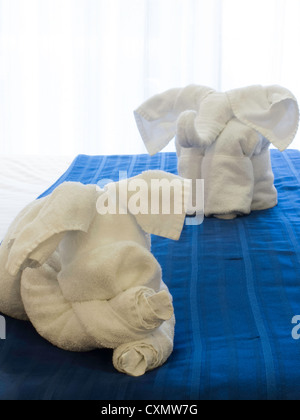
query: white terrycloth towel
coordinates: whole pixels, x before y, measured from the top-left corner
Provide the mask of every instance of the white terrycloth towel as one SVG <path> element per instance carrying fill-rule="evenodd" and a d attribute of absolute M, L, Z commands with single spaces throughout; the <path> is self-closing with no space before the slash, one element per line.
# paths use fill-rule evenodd
<path fill-rule="evenodd" d="M 171 296 L 167 287 L 163 282 L 161 268 L 150 251 L 151 243 L 149 234 L 153 233 L 173 239 L 179 239 L 185 218 L 185 205 L 190 193 L 190 185 L 181 178 L 158 171 L 149 171 L 133 179 L 140 185 L 142 181 L 149 187 L 154 179 L 158 181 L 166 180 L 179 182 L 182 187 L 181 197 L 170 189 L 171 214 L 135 214 L 123 211 L 130 200 L 135 201 L 134 191 L 128 191 L 126 203 L 117 198 L 118 210 L 115 214 L 99 214 L 99 202 L 105 197 L 108 201 L 115 192 L 119 192 L 124 182 L 111 184 L 104 191 L 92 185 L 85 186 L 79 183 L 64 183 L 49 196 L 34 202 L 24 209 L 11 226 L 0 248 L 0 311 L 10 316 L 24 320 L 30 320 L 40 334 L 55 345 L 66 350 L 83 351 L 105 347 L 115 349 L 114 365 L 122 372 L 137 376 L 159 366 L 167 360 L 173 349 L 175 319 Z M 152 207 L 149 200 L 146 207 Z"/>
<path fill-rule="evenodd" d="M 180 175 L 191 180 L 205 179 L 205 216 L 216 216 L 222 218 L 232 218 L 237 215 L 248 214 L 253 210 L 261 210 L 273 207 L 277 204 L 277 192 L 274 186 L 274 178 L 271 166 L 269 149 L 270 143 L 283 152 L 292 142 L 298 130 L 299 118 L 299 110 L 297 100 L 290 91 L 280 86 L 252 86 L 223 93 L 219 93 L 209 88 L 192 85 L 185 88 L 168 91 L 149 99 L 134 112 L 135 118 L 142 137 L 148 150 L 151 155 L 157 153 L 175 136 L 178 158 L 178 170 Z"/>

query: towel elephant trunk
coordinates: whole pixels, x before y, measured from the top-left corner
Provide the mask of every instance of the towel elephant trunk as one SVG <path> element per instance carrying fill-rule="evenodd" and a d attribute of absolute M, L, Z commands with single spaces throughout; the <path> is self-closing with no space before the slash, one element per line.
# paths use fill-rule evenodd
<path fill-rule="evenodd" d="M 186 111 L 181 114 L 178 120 L 177 127 L 177 133 L 176 138 L 180 146 L 185 148 L 194 147 L 199 147 L 205 149 L 214 143 L 227 124 L 234 116 L 230 103 L 226 94 L 222 93 L 213 93 L 201 102 L 200 106 L 198 111 Z"/>
<path fill-rule="evenodd" d="M 153 330 L 159 327 L 163 322 L 168 320 L 173 316 L 174 312 L 171 295 L 167 291 L 163 290 L 157 293 L 153 289 L 142 287 L 130 289 L 120 294 L 110 301 L 110 305 L 119 316 L 127 319 L 127 322 L 133 327 L 140 330 Z"/>

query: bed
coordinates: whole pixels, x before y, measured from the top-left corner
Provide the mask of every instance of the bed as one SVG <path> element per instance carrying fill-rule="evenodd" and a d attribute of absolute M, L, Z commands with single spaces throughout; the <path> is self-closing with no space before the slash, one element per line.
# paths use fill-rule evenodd
<path fill-rule="evenodd" d="M 25 156 L 6 156 L 2 155 L 0 158 L 0 240 L 4 237 L 7 228 L 17 215 L 24 207 L 38 196 L 59 178 L 68 168 L 74 159 L 69 156 L 37 156 L 33 155 Z"/>
<path fill-rule="evenodd" d="M 5 400 L 207 400 L 300 400 L 300 342 L 292 332 L 298 331 L 292 321 L 300 312 L 300 151 L 290 150 L 282 153 L 272 150 L 272 161 L 279 197 L 279 205 L 274 209 L 253 213 L 249 216 L 230 221 L 206 219 L 201 226 L 185 226 L 180 241 L 176 242 L 153 236 L 152 251 L 162 266 L 164 278 L 173 295 L 177 322 L 174 353 L 164 366 L 139 378 L 128 377 L 115 371 L 111 362 L 112 354 L 111 350 L 98 350 L 82 354 L 66 352 L 56 348 L 39 336 L 31 325 L 6 317 L 6 340 L 0 340 L 0 399 Z M 159 169 L 176 173 L 177 159 L 175 153 L 163 153 L 151 158 L 145 155 L 129 156 L 79 156 L 69 165 L 68 157 L 53 165 L 52 178 L 61 168 L 64 173 L 50 188 L 42 188 L 36 196 L 46 189 L 45 196 L 63 181 L 79 181 L 85 184 L 98 183 L 103 177 L 118 181 L 119 171 L 127 171 L 130 177 L 149 169 Z M 15 201 L 1 189 L 0 214 L 10 211 L 10 219 L 20 204 L 20 197 Z M 7 183 L 13 176 L 22 175 L 22 164 L 10 173 Z M 8 219 L 2 216 L 1 235 Z M 36 168 L 37 162 L 31 161 L 31 169 Z"/>

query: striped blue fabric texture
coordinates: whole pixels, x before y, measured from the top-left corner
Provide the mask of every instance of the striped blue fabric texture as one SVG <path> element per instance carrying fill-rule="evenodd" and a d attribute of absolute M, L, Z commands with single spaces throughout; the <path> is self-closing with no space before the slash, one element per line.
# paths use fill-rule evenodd
<path fill-rule="evenodd" d="M 109 349 L 80 354 L 65 352 L 54 347 L 39 336 L 30 324 L 7 318 L 7 339 L 0 341 L 0 399 L 160 400 L 300 400 L 300 340 L 292 338 L 292 319 L 300 313 L 300 151 L 289 150 L 283 153 L 272 151 L 272 160 L 279 197 L 279 204 L 276 208 L 229 221 L 206 219 L 201 226 L 185 226 L 181 239 L 177 242 L 153 236 L 152 251 L 162 266 L 164 279 L 173 294 L 177 321 L 174 352 L 164 366 L 139 378 L 132 378 L 116 372 L 111 363 L 112 353 Z M 146 155 L 130 156 L 78 156 L 69 169 L 44 195 L 48 194 L 63 181 L 79 181 L 85 184 L 97 183 L 102 179 L 119 180 L 119 171 L 127 171 L 129 178 L 149 169 L 158 169 L 176 173 L 177 159 L 175 154 L 160 154 L 152 158 Z"/>

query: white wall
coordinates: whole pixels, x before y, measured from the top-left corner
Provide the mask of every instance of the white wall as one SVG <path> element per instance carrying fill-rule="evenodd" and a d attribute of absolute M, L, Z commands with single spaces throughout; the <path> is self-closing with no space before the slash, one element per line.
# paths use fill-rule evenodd
<path fill-rule="evenodd" d="M 254 84 L 282 84 L 300 98 L 300 61 L 298 52 L 300 37 L 300 0 L 0 0 L 0 153 L 75 154 L 79 153 L 98 154 L 140 153 L 146 152 L 134 122 L 132 111 L 149 96 L 172 87 L 183 86 L 192 83 L 206 85 L 223 90 Z M 292 147 L 300 147 L 300 136 Z"/>

